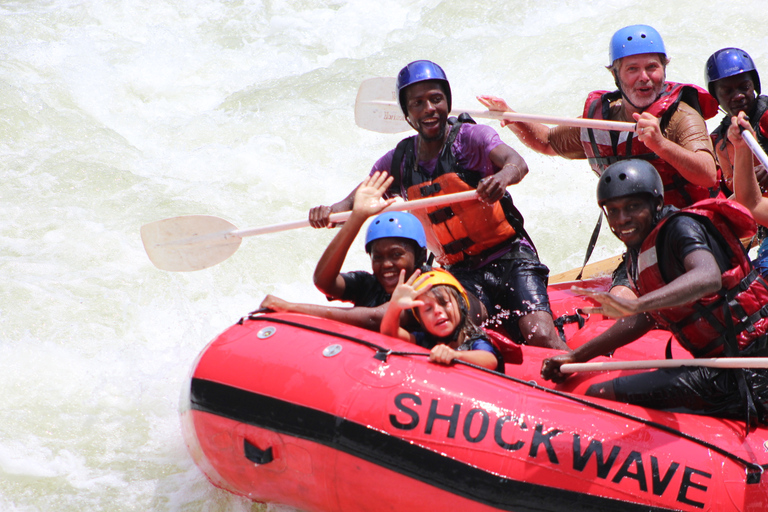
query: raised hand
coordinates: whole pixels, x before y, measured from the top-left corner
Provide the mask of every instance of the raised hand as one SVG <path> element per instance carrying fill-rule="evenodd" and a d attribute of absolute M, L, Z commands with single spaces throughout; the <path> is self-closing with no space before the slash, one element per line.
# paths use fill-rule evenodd
<path fill-rule="evenodd" d="M 367 218 L 377 214 L 395 201 L 395 197 L 387 200 L 382 200 L 383 196 L 392 182 L 394 178 L 387 173 L 378 171 L 363 180 L 356 190 L 354 198 L 353 213 L 365 216 Z"/>
<path fill-rule="evenodd" d="M 398 283 L 391 296 L 390 302 L 397 305 L 400 310 L 408 309 L 418 307 L 424 305 L 423 301 L 417 299 L 432 288 L 430 284 L 418 290 L 416 289 L 428 276 L 423 276 L 419 277 L 421 273 L 419 269 L 415 270 L 406 282 L 405 277 L 405 269 L 402 269 L 399 276 Z"/>

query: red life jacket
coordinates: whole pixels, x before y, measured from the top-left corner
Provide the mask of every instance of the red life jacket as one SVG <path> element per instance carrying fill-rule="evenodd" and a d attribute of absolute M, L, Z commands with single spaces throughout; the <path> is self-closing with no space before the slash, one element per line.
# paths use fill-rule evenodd
<path fill-rule="evenodd" d="M 617 161 L 629 158 L 642 158 L 652 163 L 659 173 L 665 188 L 665 204 L 683 208 L 703 199 L 719 196 L 718 187 L 707 188 L 692 184 L 680 175 L 676 169 L 656 155 L 641 142 L 634 132 L 623 132 L 582 128 L 581 133 L 581 142 L 592 168 L 599 176 L 607 166 Z M 704 90 L 694 85 L 690 85 L 666 82 L 660 97 L 644 111 L 660 119 L 661 128 L 663 132 L 681 100 L 693 107 L 707 120 L 717 114 L 718 105 L 716 100 Z M 620 91 L 594 91 L 587 97 L 582 117 L 596 119 L 608 119 L 611 103 L 622 97 Z"/>
<path fill-rule="evenodd" d="M 491 205 L 476 199 L 465 201 L 442 207 L 425 208 L 412 211 L 425 227 L 427 246 L 441 265 L 446 266 L 475 258 L 480 259 L 485 256 L 501 250 L 519 234 L 526 237 L 522 217 L 512 203 L 511 197 L 506 192 L 502 199 Z M 413 136 L 405 139 L 399 143 L 393 156 L 392 170 L 403 170 L 399 173 L 393 172 L 396 181 L 391 185 L 409 200 L 475 190 L 480 177 L 479 173 L 464 169 L 459 166 L 451 150 L 451 146 L 464 122 L 475 123 L 471 118 L 465 117 L 454 123 L 439 157 L 437 166 L 432 176 L 427 175 L 417 164 Z"/>
<path fill-rule="evenodd" d="M 748 349 L 754 340 L 768 332 L 768 286 L 758 271 L 754 269 L 739 239 L 752 236 L 756 230 L 755 222 L 747 209 L 739 204 L 725 199 L 718 198 L 701 201 L 689 208 L 674 212 L 661 221 L 646 238 L 635 261 L 632 252 L 627 266 L 633 288 L 639 297 L 669 284 L 663 279 L 659 266 L 657 252 L 657 237 L 663 225 L 675 215 L 688 215 L 710 224 L 717 230 L 707 229 L 712 235 L 722 240 L 724 247 L 728 249 L 730 268 L 721 274 L 722 288 L 717 292 L 706 296 L 691 304 L 650 312 L 650 316 L 662 327 L 673 332 L 681 345 L 695 357 L 734 356 Z"/>
<path fill-rule="evenodd" d="M 495 331 L 488 329 L 484 329 L 488 339 L 501 355 L 505 363 L 512 364 L 522 364 L 523 358 L 522 350 L 519 344 L 515 343 L 505 336 Z"/>

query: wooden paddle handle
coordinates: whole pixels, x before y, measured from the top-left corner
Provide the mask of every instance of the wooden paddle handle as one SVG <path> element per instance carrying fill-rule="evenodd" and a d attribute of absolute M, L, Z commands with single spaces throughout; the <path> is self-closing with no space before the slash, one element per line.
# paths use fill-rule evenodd
<path fill-rule="evenodd" d="M 492 119 L 502 119 L 519 122 L 535 122 L 547 124 L 606 130 L 634 132 L 636 125 L 633 123 L 608 120 L 589 119 L 581 118 L 567 118 L 552 116 L 529 114 L 525 114 L 514 112 L 505 112 L 486 110 L 460 110 L 454 109 L 454 112 L 464 112 L 474 117 Z"/>
<path fill-rule="evenodd" d="M 402 201 L 394 203 L 383 210 L 383 212 L 390 211 L 404 211 L 436 206 L 440 206 L 477 198 L 476 191 L 472 190 L 458 193 L 437 196 L 410 201 Z M 308 219 L 301 220 L 267 226 L 230 231 L 226 237 L 244 237 L 272 233 L 311 226 Z M 332 223 L 338 223 L 346 221 L 351 216 L 351 211 L 332 214 L 328 220 Z"/>
<path fill-rule="evenodd" d="M 572 363 L 560 365 L 560 373 L 567 373 L 603 371 L 632 370 L 668 368 L 676 368 L 685 366 L 739 369 L 744 368 L 768 368 L 768 358 L 756 357 L 735 357 L 732 358 L 673 359 L 665 360 L 616 361 L 587 363 Z"/>

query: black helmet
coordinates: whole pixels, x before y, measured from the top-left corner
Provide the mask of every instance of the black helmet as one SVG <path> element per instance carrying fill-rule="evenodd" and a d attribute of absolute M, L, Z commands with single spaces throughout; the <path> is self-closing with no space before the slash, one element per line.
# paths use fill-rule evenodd
<path fill-rule="evenodd" d="M 601 208 L 606 201 L 620 197 L 646 193 L 663 200 L 664 188 L 661 178 L 654 166 L 645 160 L 635 159 L 630 159 L 617 162 L 607 167 L 600 177 L 597 189 L 597 198 L 598 204 Z"/>

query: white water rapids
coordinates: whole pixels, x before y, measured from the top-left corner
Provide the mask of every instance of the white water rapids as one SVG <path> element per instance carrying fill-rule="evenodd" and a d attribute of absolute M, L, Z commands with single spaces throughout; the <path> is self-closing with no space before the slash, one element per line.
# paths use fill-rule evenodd
<path fill-rule="evenodd" d="M 8 512 L 53 511 L 183 511 L 261 510 L 261 506 L 214 488 L 195 467 L 183 443 L 178 416 L 179 397 L 195 357 L 214 336 L 258 305 L 267 292 L 295 301 L 326 302 L 311 284 L 311 272 L 333 231 L 304 229 L 246 239 L 235 255 L 213 268 L 193 273 L 167 273 L 152 267 L 140 243 L 139 226 L 159 219 L 194 213 L 221 216 L 244 228 L 303 219 L 311 206 L 341 199 L 402 136 L 377 134 L 355 127 L 352 108 L 362 79 L 395 75 L 405 63 L 426 57 L 442 65 L 451 81 L 455 106 L 477 109 L 476 94 L 500 94 L 519 112 L 576 117 L 589 91 L 614 87 L 606 69 L 609 36 L 625 24 L 648 23 L 660 30 L 671 58 L 667 79 L 702 84 L 705 58 L 724 45 L 747 49 L 768 81 L 768 17 L 764 1 L 515 0 L 504 2 L 413 0 L 125 0 L 119 1 L 31 0 L 0 2 L 0 270 L 0 510 Z M 506 129 L 500 135 L 527 160 L 531 173 L 511 191 L 545 263 L 556 273 L 579 265 L 598 212 L 593 198 L 596 181 L 587 164 L 532 154 Z M 593 260 L 616 254 L 620 245 L 605 228 Z M 358 240 L 345 269 L 365 269 L 370 266 Z"/>

